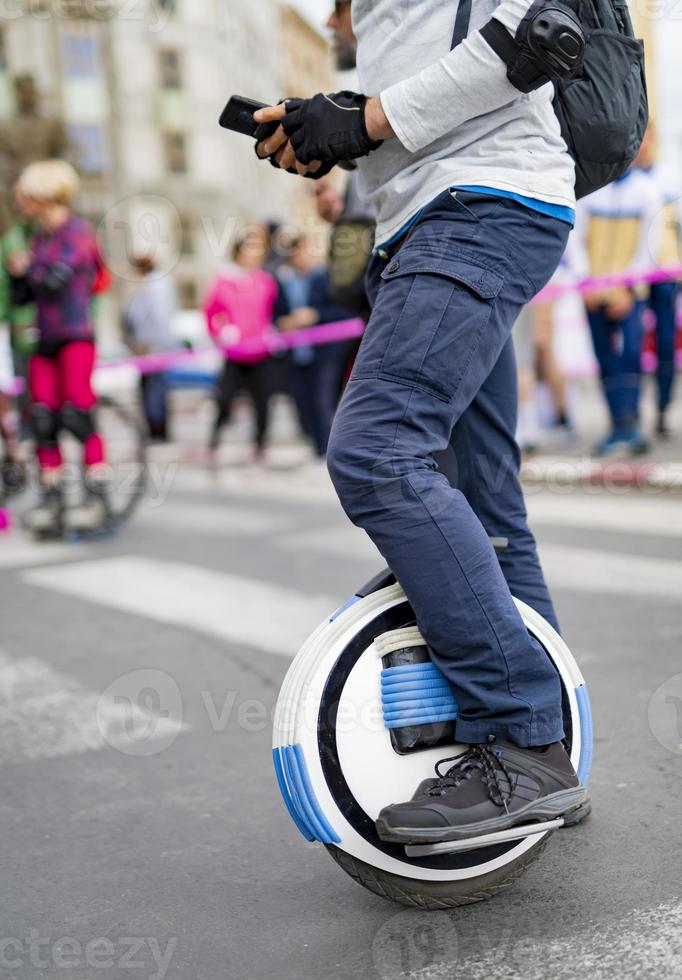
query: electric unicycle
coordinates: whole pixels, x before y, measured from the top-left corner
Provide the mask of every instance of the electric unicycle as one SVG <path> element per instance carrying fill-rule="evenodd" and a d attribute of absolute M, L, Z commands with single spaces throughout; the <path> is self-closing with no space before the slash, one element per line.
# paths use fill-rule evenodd
<path fill-rule="evenodd" d="M 480 838 L 438 844 L 407 846 L 382 842 L 373 824 L 382 807 L 409 798 L 439 759 L 458 753 L 452 737 L 458 708 L 448 683 L 429 657 L 409 603 L 388 569 L 362 588 L 312 634 L 291 665 L 280 692 L 274 719 L 274 760 L 279 786 L 291 817 L 306 840 L 322 842 L 339 866 L 359 883 L 378 895 L 407 905 L 430 909 L 453 907 L 486 899 L 512 883 L 543 851 L 554 829 L 580 821 L 589 811 L 590 803 L 565 818 L 514 828 Z M 525 625 L 551 658 L 562 683 L 565 744 L 582 784 L 588 781 L 592 756 L 592 730 L 589 698 L 581 672 L 563 640 L 537 612 L 515 599 Z"/>

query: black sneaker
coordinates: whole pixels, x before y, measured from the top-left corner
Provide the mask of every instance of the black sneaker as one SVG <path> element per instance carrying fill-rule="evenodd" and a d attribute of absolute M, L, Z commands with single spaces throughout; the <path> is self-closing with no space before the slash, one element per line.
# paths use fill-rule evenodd
<path fill-rule="evenodd" d="M 671 438 L 672 434 L 667 422 L 667 417 L 664 411 L 661 411 L 658 416 L 656 428 L 656 435 L 663 440 L 668 440 Z"/>
<path fill-rule="evenodd" d="M 437 779 L 423 780 L 411 801 L 384 807 L 376 821 L 377 832 L 381 840 L 406 844 L 435 843 L 460 840 L 490 834 L 524 824 L 555 819 L 578 809 L 588 800 L 587 790 L 581 785 L 562 743 L 558 742 L 542 748 L 523 748 L 510 744 L 472 745 L 460 756 L 441 760 L 436 766 Z M 442 766 L 448 762 L 454 763 L 443 773 Z"/>

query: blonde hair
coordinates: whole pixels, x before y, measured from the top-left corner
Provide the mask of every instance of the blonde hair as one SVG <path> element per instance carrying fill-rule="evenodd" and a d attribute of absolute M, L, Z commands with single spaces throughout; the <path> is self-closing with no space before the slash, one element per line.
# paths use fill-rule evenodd
<path fill-rule="evenodd" d="M 33 163 L 27 166 L 21 174 L 18 181 L 18 188 L 21 193 L 29 198 L 42 203 L 69 206 L 79 189 L 80 183 L 79 177 L 71 164 L 62 160 L 46 160 Z"/>

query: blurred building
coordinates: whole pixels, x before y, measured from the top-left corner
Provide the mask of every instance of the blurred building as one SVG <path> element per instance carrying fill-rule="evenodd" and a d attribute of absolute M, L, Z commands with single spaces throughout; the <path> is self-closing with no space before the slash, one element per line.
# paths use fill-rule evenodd
<path fill-rule="evenodd" d="M 264 102 L 276 101 L 285 93 L 311 94 L 331 84 L 331 63 L 326 40 L 292 9 L 274 0 L 16 0 L 0 22 L 0 122 L 11 122 L 15 110 L 12 79 L 21 74 L 35 77 L 43 115 L 64 120 L 74 158 L 85 180 L 81 208 L 101 226 L 115 271 L 125 280 L 128 256 L 136 250 L 151 250 L 165 267 L 174 267 L 184 306 L 195 305 L 213 268 L 221 261 L 236 229 L 247 219 L 301 220 L 310 216 L 311 185 L 254 162 L 252 141 L 220 129 L 216 121 L 229 95 L 239 93 Z"/>

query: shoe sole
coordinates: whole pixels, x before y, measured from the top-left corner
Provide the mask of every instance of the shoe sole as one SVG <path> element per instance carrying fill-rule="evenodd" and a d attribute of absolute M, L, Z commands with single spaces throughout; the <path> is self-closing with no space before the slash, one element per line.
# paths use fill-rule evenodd
<path fill-rule="evenodd" d="M 389 827 L 380 817 L 376 822 L 377 833 L 382 841 L 403 844 L 436 843 L 464 840 L 516 827 L 528 823 L 550 821 L 572 813 L 580 809 L 589 799 L 586 788 L 581 786 L 548 795 L 511 814 L 501 816 L 460 827 L 445 827 L 440 830 L 429 828 Z"/>

